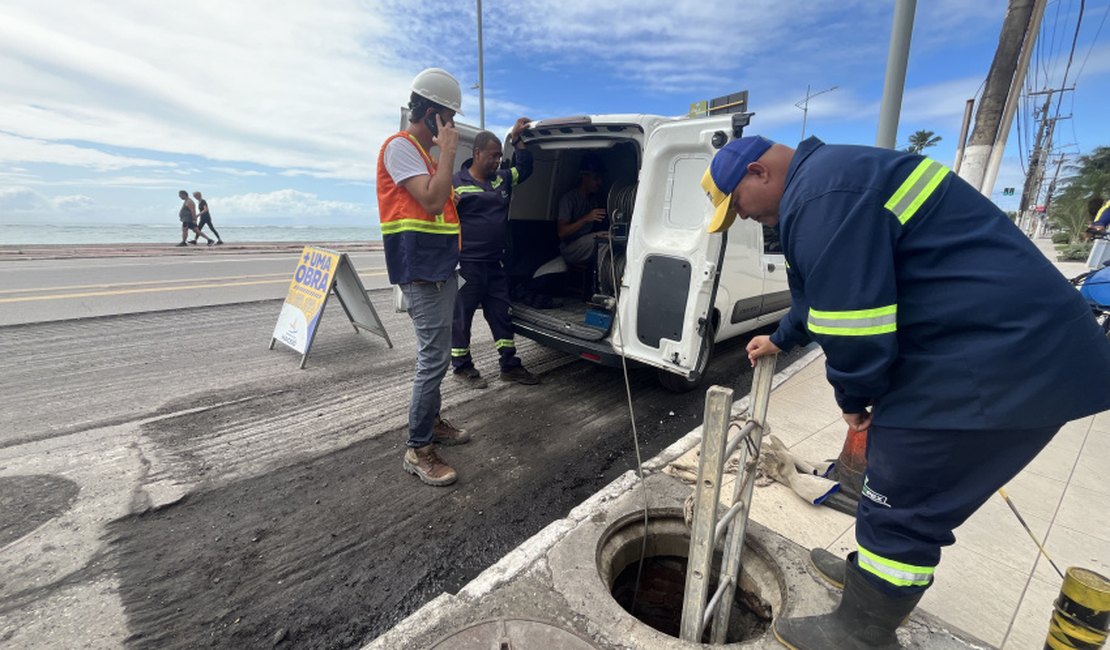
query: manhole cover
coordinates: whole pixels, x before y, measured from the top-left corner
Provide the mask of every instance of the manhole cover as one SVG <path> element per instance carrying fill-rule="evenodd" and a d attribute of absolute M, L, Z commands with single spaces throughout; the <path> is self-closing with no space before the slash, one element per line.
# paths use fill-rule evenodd
<path fill-rule="evenodd" d="M 39 526 L 69 509 L 79 493 L 79 486 L 71 480 L 52 475 L 20 475 L 16 476 L 0 477 L 0 548 L 19 539 Z"/>
<path fill-rule="evenodd" d="M 547 650 L 597 650 L 596 646 L 584 640 L 574 633 L 541 621 L 525 619 L 498 619 L 474 624 L 449 635 L 432 646 L 433 650 L 520 650 L 540 648 Z"/>

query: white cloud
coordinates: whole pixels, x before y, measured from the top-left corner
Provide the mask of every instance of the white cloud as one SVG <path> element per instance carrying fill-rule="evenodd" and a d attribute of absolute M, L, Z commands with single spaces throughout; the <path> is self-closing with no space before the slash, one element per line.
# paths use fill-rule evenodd
<path fill-rule="evenodd" d="M 62 210 L 84 208 L 90 207 L 95 203 L 92 198 L 82 194 L 77 194 L 73 195 L 66 195 L 55 197 L 50 200 L 51 204 L 56 208 Z"/>
<path fill-rule="evenodd" d="M 210 170 L 218 173 L 244 177 L 260 177 L 268 175 L 264 172 L 253 170 L 247 170 L 231 167 L 217 166 L 215 167 L 211 167 Z"/>
<path fill-rule="evenodd" d="M 109 154 L 93 148 L 57 143 L 35 138 L 22 137 L 0 132 L 0 163 L 51 163 L 63 165 L 89 168 L 99 171 L 112 171 L 134 167 L 173 167 L 174 163 L 162 161 Z M 14 171 L 18 168 L 8 168 Z"/>
<path fill-rule="evenodd" d="M 277 219 L 306 218 L 313 220 L 332 222 L 337 220 L 368 219 L 372 213 L 370 205 L 350 202 L 322 199 L 315 194 L 291 189 L 284 189 L 265 193 L 249 193 L 224 197 L 210 201 L 214 213 L 249 216 L 254 215 L 268 215 Z"/>

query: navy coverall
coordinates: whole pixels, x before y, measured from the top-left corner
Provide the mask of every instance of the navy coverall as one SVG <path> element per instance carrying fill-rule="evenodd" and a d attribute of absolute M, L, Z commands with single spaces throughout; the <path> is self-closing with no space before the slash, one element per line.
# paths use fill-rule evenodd
<path fill-rule="evenodd" d="M 827 145 L 813 137 L 799 144 L 788 171 L 779 220 L 793 304 L 771 339 L 782 350 L 815 339 L 827 355 L 827 376 L 844 413 L 860 413 L 873 406 L 865 480 L 857 516 L 858 565 L 877 586 L 902 594 L 927 588 L 940 558 L 940 547 L 954 543 L 953 531 L 1037 454 L 1065 422 L 1110 408 L 1110 346 L 1080 295 L 994 204 L 941 164 L 919 155 L 869 147 Z"/>
<path fill-rule="evenodd" d="M 497 171 L 483 183 L 474 179 L 469 170 L 472 160 L 467 160 L 453 178 L 453 184 L 458 197 L 457 208 L 461 225 L 460 244 L 460 275 L 464 281 L 456 300 L 452 334 L 452 365 L 456 371 L 473 365 L 470 349 L 471 327 L 475 311 L 481 305 L 499 353 L 501 371 L 522 365 L 516 354 L 510 311 L 511 307 L 508 279 L 503 263 L 508 237 L 508 209 L 513 187 L 527 179 L 532 173 L 532 154 L 525 149 L 517 149 L 512 167 Z"/>

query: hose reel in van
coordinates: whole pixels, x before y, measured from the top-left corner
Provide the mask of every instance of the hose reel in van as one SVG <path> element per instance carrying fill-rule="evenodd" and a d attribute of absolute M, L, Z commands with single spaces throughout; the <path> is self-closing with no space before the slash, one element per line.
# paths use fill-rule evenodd
<path fill-rule="evenodd" d="M 610 190 L 607 202 L 607 212 L 612 224 L 627 226 L 631 221 L 638 183 L 633 183 L 628 185 L 619 186 L 614 184 Z"/>

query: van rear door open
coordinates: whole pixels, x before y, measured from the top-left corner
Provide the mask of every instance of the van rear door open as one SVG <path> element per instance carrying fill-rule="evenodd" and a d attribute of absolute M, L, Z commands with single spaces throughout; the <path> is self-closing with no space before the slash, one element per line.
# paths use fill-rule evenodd
<path fill-rule="evenodd" d="M 712 304 L 719 277 L 724 241 L 722 234 L 709 234 L 706 229 L 712 215 L 712 206 L 699 183 L 715 151 L 710 141 L 715 131 L 729 132 L 731 120 L 727 117 L 678 121 L 660 125 L 652 131 L 646 147 L 651 150 L 641 169 L 634 211 L 635 226 L 629 236 L 623 289 L 618 305 L 619 331 L 614 334 L 614 344 L 628 358 L 688 377 L 698 368 L 705 335 L 711 335 Z"/>

